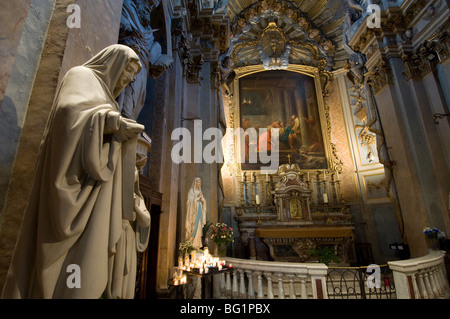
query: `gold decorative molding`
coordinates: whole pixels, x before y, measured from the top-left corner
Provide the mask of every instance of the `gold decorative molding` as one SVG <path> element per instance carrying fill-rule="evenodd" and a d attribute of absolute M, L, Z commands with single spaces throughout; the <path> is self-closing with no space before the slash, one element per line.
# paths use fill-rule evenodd
<path fill-rule="evenodd" d="M 386 59 L 381 59 L 366 75 L 367 83 L 373 87 L 375 95 L 382 91 L 385 87 L 389 85 L 393 85 L 393 75 L 391 67 L 389 63 Z"/>

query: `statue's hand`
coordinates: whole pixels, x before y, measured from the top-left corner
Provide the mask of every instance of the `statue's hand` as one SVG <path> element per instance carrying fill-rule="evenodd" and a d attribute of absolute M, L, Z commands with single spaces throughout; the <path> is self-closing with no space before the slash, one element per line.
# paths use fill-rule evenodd
<path fill-rule="evenodd" d="M 145 127 L 142 125 L 137 123 L 136 121 L 122 117 L 121 116 L 121 120 L 119 129 L 116 133 L 125 140 L 131 139 L 137 137 L 137 135 L 144 131 Z"/>

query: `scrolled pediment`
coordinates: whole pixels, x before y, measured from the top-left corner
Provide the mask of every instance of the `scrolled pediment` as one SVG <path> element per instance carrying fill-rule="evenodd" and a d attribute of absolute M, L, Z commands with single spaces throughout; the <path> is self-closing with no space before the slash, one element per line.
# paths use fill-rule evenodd
<path fill-rule="evenodd" d="M 231 24 L 232 34 L 231 41 L 232 45 L 231 52 L 235 68 L 246 66 L 262 64 L 266 70 L 281 69 L 287 69 L 289 64 L 306 65 L 329 71 L 335 66 L 335 60 L 336 44 L 318 27 L 314 23 L 307 14 L 300 10 L 295 2 L 287 1 L 280 1 L 274 2 L 263 0 L 251 5 L 235 16 Z"/>

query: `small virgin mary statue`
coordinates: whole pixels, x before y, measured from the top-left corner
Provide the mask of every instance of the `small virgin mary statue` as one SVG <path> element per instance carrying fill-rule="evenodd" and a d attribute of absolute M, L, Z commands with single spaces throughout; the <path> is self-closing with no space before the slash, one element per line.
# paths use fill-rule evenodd
<path fill-rule="evenodd" d="M 186 232 L 184 237 L 191 242 L 196 249 L 202 247 L 202 239 L 201 241 L 203 227 L 206 223 L 206 201 L 202 194 L 201 187 L 201 179 L 197 177 L 194 180 L 188 194 L 186 205 L 186 209 L 187 211 L 185 228 Z"/>

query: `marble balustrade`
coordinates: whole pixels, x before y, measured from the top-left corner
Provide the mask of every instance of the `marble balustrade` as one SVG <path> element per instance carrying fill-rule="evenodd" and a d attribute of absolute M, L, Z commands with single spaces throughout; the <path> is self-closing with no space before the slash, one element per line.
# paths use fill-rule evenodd
<path fill-rule="evenodd" d="M 220 296 L 224 299 L 328 299 L 326 288 L 327 265 L 320 263 L 295 263 L 264 261 L 251 260 L 225 257 L 226 264 L 232 264 L 232 271 L 220 274 Z"/>
<path fill-rule="evenodd" d="M 445 255 L 445 251 L 430 251 L 428 255 L 422 257 L 405 260 L 388 262 L 389 267 L 393 272 L 397 296 L 398 299 L 427 299 L 450 298 L 450 293 L 449 284 L 444 259 Z"/>

